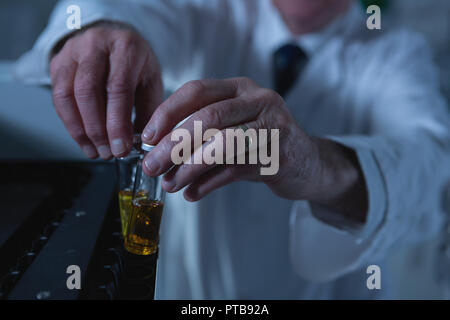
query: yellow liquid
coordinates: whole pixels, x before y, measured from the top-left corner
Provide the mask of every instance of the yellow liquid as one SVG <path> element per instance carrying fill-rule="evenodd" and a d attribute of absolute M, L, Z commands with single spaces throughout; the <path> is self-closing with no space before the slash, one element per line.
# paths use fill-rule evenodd
<path fill-rule="evenodd" d="M 127 228 L 128 220 L 131 214 L 132 210 L 132 191 L 128 190 L 119 191 L 118 198 L 119 196 L 120 219 L 121 217 L 122 234 L 125 239 Z"/>
<path fill-rule="evenodd" d="M 124 245 L 127 250 L 132 253 L 142 255 L 148 255 L 158 252 L 159 232 L 163 208 L 163 202 L 141 198 L 137 198 L 132 203 L 132 210 L 133 210 L 125 239 Z"/>

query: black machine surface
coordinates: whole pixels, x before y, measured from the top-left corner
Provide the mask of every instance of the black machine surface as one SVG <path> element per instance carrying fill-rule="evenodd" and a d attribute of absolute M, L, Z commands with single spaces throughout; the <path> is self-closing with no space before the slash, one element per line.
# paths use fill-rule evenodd
<path fill-rule="evenodd" d="M 115 166 L 111 163 L 65 162 L 0 162 L 0 299 L 153 299 L 156 274 L 156 265 L 157 255 L 143 256 L 129 254 L 123 247 L 117 197 Z M 81 277 L 81 289 L 68 289 L 67 281 L 72 273 L 67 273 L 68 266 L 79 266 Z"/>

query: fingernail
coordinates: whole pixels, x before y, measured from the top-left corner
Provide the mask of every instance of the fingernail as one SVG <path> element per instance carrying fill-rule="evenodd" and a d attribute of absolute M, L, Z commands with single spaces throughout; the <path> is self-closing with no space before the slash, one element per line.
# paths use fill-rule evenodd
<path fill-rule="evenodd" d="M 121 139 L 116 139 L 112 141 L 111 146 L 112 151 L 115 156 L 119 156 L 120 155 L 126 151 L 126 146 L 123 140 Z"/>
<path fill-rule="evenodd" d="M 82 151 L 85 153 L 88 158 L 96 158 L 98 156 L 97 151 L 93 146 L 89 145 L 86 145 L 82 147 Z"/>
<path fill-rule="evenodd" d="M 143 136 L 144 140 L 149 141 L 151 141 L 152 140 L 155 133 L 154 129 L 148 129 L 143 132 Z"/>
<path fill-rule="evenodd" d="M 97 148 L 98 152 L 103 159 L 109 159 L 112 155 L 111 151 L 108 145 L 102 145 Z"/>
<path fill-rule="evenodd" d="M 151 174 L 157 174 L 160 166 L 158 162 L 152 158 L 151 158 L 144 160 L 144 163 L 148 170 Z"/>

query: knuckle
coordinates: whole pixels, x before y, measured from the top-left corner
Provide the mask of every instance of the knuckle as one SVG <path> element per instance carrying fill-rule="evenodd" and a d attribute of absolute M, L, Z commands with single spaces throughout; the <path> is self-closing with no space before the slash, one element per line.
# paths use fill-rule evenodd
<path fill-rule="evenodd" d="M 138 39 L 134 32 L 132 32 L 128 30 L 120 30 L 118 34 L 118 36 L 115 43 L 115 47 L 118 49 L 126 50 L 128 52 L 135 52 L 137 51 L 138 43 Z"/>
<path fill-rule="evenodd" d="M 246 87 L 255 87 L 256 85 L 256 84 L 251 78 L 247 77 L 238 77 L 237 80 L 239 82 L 245 86 Z"/>
<path fill-rule="evenodd" d="M 98 55 L 101 52 L 105 54 L 107 50 L 104 45 L 104 40 L 108 35 L 103 28 L 96 27 L 89 28 L 83 33 L 79 36 L 78 43 L 73 43 L 72 46 L 76 48 L 73 49 L 78 49 L 79 54 L 81 57 Z"/>
<path fill-rule="evenodd" d="M 131 81 L 125 77 L 121 76 L 112 76 L 107 85 L 107 90 L 108 94 L 115 96 L 120 95 L 128 95 L 132 94 L 133 88 Z"/>
<path fill-rule="evenodd" d="M 93 77 L 100 78 L 103 72 L 103 67 L 106 58 L 103 56 L 99 50 L 91 48 L 84 52 L 82 57 L 80 57 L 80 61 L 78 65 L 77 70 L 82 76 L 87 77 Z"/>
<path fill-rule="evenodd" d="M 203 94 L 206 90 L 206 87 L 204 83 L 200 80 L 192 80 L 188 82 L 183 86 L 183 91 L 187 92 L 187 94 L 194 96 L 199 96 Z"/>
<path fill-rule="evenodd" d="M 75 79 L 75 83 L 76 89 L 80 89 L 81 91 L 85 91 L 89 88 L 93 88 L 93 90 L 100 90 L 102 86 L 102 82 L 101 80 L 103 71 L 102 64 L 100 58 L 97 54 L 90 54 L 85 56 L 79 64 L 77 69 L 77 73 Z"/>
<path fill-rule="evenodd" d="M 76 47 L 76 42 L 78 41 L 78 37 L 76 36 L 74 37 L 70 37 L 64 44 L 59 54 L 64 54 L 67 52 L 73 52 L 75 45 Z"/>
<path fill-rule="evenodd" d="M 82 53 L 80 54 L 80 58 L 79 67 L 84 69 L 85 68 L 89 70 L 95 70 L 97 67 L 97 63 L 100 62 L 99 59 L 99 51 L 96 47 L 89 45 L 90 46 L 86 46 Z"/>
<path fill-rule="evenodd" d="M 56 58 L 53 58 L 53 59 L 50 66 L 50 74 L 53 87 L 54 86 L 61 85 L 61 83 L 66 83 L 71 82 L 72 77 L 74 68 L 73 64 L 67 61 L 60 60 Z"/>
<path fill-rule="evenodd" d="M 74 140 L 81 144 L 87 141 L 87 137 L 84 130 L 80 126 L 71 124 L 68 124 L 68 130 Z"/>
<path fill-rule="evenodd" d="M 233 78 L 232 81 L 235 87 L 236 94 L 241 96 L 245 96 L 250 90 L 252 91 L 257 88 L 258 88 L 258 85 L 251 79 L 247 77 L 240 77 L 236 78 Z"/>
<path fill-rule="evenodd" d="M 77 100 L 81 102 L 85 102 L 89 100 L 94 99 L 99 91 L 99 85 L 89 81 L 86 81 L 81 84 L 75 86 L 74 93 Z"/>
<path fill-rule="evenodd" d="M 73 97 L 73 90 L 68 89 L 70 88 L 60 87 L 54 87 L 53 92 L 52 90 L 52 95 L 55 102 L 65 102 L 72 99 Z"/>
<path fill-rule="evenodd" d="M 123 37 L 123 42 L 125 47 L 129 49 L 132 48 L 136 48 L 138 44 L 138 40 L 136 36 L 133 32 L 127 31 L 126 31 Z"/>
<path fill-rule="evenodd" d="M 80 37 L 85 44 L 91 45 L 95 45 L 100 37 L 102 36 L 102 28 L 98 27 L 90 27 L 92 28 L 88 28 L 85 32 L 80 35 Z"/>
<path fill-rule="evenodd" d="M 273 90 L 267 89 L 268 91 L 267 93 L 270 98 L 277 102 L 283 101 L 283 99 L 277 92 Z"/>
<path fill-rule="evenodd" d="M 261 98 L 273 103 L 278 102 L 282 99 L 280 95 L 276 92 L 273 90 L 265 88 L 260 88 L 259 91 L 259 95 Z"/>
<path fill-rule="evenodd" d="M 213 124 L 220 124 L 221 122 L 222 117 L 222 113 L 220 109 L 210 107 L 212 108 L 204 108 L 202 111 L 200 116 L 198 117 L 212 125 Z"/>

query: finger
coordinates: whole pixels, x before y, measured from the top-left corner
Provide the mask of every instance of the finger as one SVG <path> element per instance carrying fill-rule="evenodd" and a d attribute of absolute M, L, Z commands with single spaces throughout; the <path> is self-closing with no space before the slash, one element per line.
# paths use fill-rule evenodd
<path fill-rule="evenodd" d="M 218 166 L 204 174 L 186 188 L 184 194 L 185 199 L 192 202 L 197 201 L 204 197 L 213 191 L 224 186 L 236 181 L 245 180 L 249 173 L 256 170 L 256 166 L 244 165 L 243 166 L 237 165 L 225 165 L 223 166 Z"/>
<path fill-rule="evenodd" d="M 136 90 L 135 99 L 136 116 L 134 126 L 135 132 L 142 133 L 151 116 L 156 109 L 162 102 L 163 90 L 162 80 L 161 79 L 159 70 L 153 70 L 154 66 L 150 65 L 148 61 L 144 68 L 144 74 L 142 79 Z"/>
<path fill-rule="evenodd" d="M 133 129 L 131 121 L 131 113 L 134 102 L 134 96 L 141 71 L 145 62 L 146 56 L 140 53 L 138 46 L 129 35 L 125 35 L 120 42 L 115 44 L 110 56 L 110 71 L 107 82 L 107 129 L 109 142 L 113 153 L 116 157 L 124 156 L 128 153 L 132 145 L 132 141 Z"/>
<path fill-rule="evenodd" d="M 231 183 L 235 180 L 235 175 L 233 167 L 229 166 L 220 166 L 208 172 L 200 178 L 194 183 L 189 186 L 184 192 L 184 196 L 186 200 L 193 202 L 199 200 L 214 190 L 224 186 Z"/>
<path fill-rule="evenodd" d="M 172 150 L 175 145 L 182 143 L 183 145 L 188 144 L 192 150 L 198 149 L 203 142 L 203 132 L 207 133 L 206 130 L 211 129 L 219 130 L 224 128 L 236 126 L 241 123 L 253 120 L 259 114 L 259 108 L 242 98 L 235 98 L 218 102 L 201 109 L 195 113 L 184 123 L 177 129 L 179 133 L 182 130 L 186 130 L 191 138 L 189 141 L 172 141 L 173 132 L 167 134 L 147 156 L 144 161 L 144 171 L 149 175 L 155 176 L 164 173 L 173 165 L 172 156 Z M 199 124 L 195 121 L 200 121 L 201 129 L 200 141 L 195 141 L 194 137 L 198 134 L 196 127 Z M 184 155 L 185 157 L 191 155 Z"/>
<path fill-rule="evenodd" d="M 57 113 L 71 136 L 79 145 L 88 158 L 94 159 L 99 156 L 95 147 L 88 138 L 84 129 L 82 119 L 77 107 L 74 94 L 74 80 L 77 66 L 77 62 L 71 61 L 65 65 L 61 66 L 57 62 L 51 63 L 52 92 L 53 102 Z"/>
<path fill-rule="evenodd" d="M 150 144 L 156 144 L 160 139 L 166 135 L 180 122 L 193 113 L 207 105 L 223 100 L 235 97 L 237 88 L 235 82 L 230 79 L 222 80 L 209 79 L 207 80 L 196 80 L 188 82 L 181 87 L 157 108 L 144 130 L 143 135 L 144 141 Z"/>
<path fill-rule="evenodd" d="M 104 89 L 106 69 L 106 56 L 103 52 L 96 50 L 91 50 L 79 58 L 78 67 L 76 72 L 74 85 L 76 102 L 81 116 L 86 134 L 91 141 L 96 147 L 98 152 L 103 159 L 109 159 L 112 155 L 109 147 L 106 130 L 105 111 L 105 104 Z"/>

